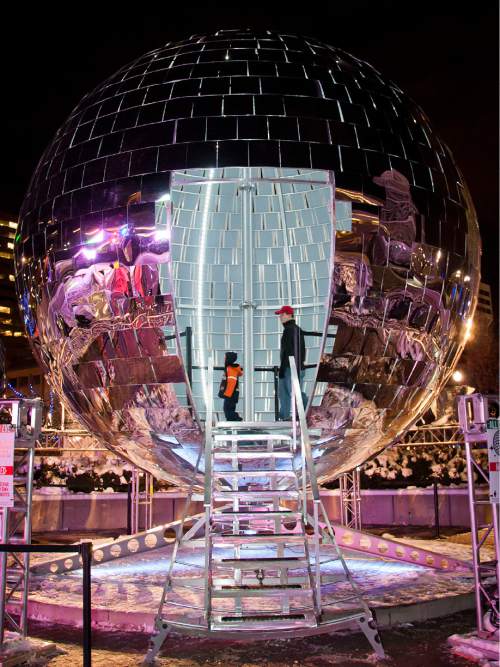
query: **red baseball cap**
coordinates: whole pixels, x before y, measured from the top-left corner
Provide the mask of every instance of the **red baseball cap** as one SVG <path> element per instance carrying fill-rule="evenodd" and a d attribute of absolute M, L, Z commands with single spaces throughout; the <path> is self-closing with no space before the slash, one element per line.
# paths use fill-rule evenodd
<path fill-rule="evenodd" d="M 275 311 L 275 315 L 284 314 L 294 315 L 294 309 L 290 306 L 288 305 L 284 305 L 286 306 L 282 306 L 279 310 Z"/>

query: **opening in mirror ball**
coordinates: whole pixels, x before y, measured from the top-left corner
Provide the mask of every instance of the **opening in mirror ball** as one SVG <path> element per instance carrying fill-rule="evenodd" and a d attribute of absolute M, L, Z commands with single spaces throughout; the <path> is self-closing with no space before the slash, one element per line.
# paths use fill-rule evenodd
<path fill-rule="evenodd" d="M 274 421 L 275 385 L 273 366 L 279 365 L 281 324 L 274 310 L 290 304 L 305 335 L 307 353 L 304 385 L 309 425 L 322 431 L 313 451 L 320 482 L 326 481 L 364 462 L 395 440 L 429 406 L 460 356 L 474 310 L 479 280 L 480 244 L 477 220 L 467 187 L 447 146 L 436 136 L 424 112 L 397 87 L 364 61 L 318 41 L 289 34 L 233 30 L 195 37 L 156 49 L 131 62 L 84 97 L 54 137 L 37 166 L 22 207 L 15 248 L 17 289 L 32 347 L 55 389 L 87 428 L 109 448 L 162 479 L 184 486 L 190 482 L 203 440 L 208 358 L 221 367 L 226 351 L 235 351 L 244 370 L 238 409 L 253 420 Z M 216 397 L 221 372 L 214 375 L 215 410 L 222 413 L 222 401 Z"/>

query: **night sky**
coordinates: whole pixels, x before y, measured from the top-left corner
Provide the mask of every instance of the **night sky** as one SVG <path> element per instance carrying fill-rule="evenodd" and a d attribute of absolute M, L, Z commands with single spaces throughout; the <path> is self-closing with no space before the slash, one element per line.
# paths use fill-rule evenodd
<path fill-rule="evenodd" d="M 88 3 L 66 3 L 60 6 L 67 14 L 51 11 L 49 2 L 42 11 L 24 6 L 23 13 L 12 10 L 3 24 L 1 47 L 3 56 L 1 104 L 2 158 L 0 164 L 0 211 L 16 217 L 32 173 L 45 147 L 83 95 L 129 61 L 170 41 L 223 28 L 250 27 L 299 33 L 312 36 L 339 47 L 372 64 L 387 78 L 392 79 L 425 110 L 437 132 L 450 147 L 467 181 L 477 209 L 483 240 L 483 279 L 491 284 L 498 305 L 498 14 L 495 2 L 466 3 L 463 9 L 457 2 L 370 2 L 330 0 L 321 4 L 301 3 L 302 11 L 280 3 L 268 3 L 262 6 L 247 3 L 246 8 L 235 2 L 227 6 L 213 2 L 198 6 L 187 3 L 163 3 L 165 11 L 142 14 L 141 9 L 151 3 L 112 3 L 113 11 Z"/>

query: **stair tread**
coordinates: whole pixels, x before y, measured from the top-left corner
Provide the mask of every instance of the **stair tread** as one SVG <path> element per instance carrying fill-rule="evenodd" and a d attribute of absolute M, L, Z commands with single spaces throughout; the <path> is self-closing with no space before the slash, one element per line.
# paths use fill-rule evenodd
<path fill-rule="evenodd" d="M 219 442 L 251 442 L 256 441 L 260 442 L 277 441 L 283 441 L 287 442 L 291 440 L 292 436 L 288 434 L 284 434 L 276 433 L 274 434 L 258 433 L 252 434 L 215 434 L 213 437 L 214 441 Z"/>
<path fill-rule="evenodd" d="M 230 567 L 236 569 L 264 569 L 291 568 L 306 565 L 308 562 L 305 556 L 299 557 L 295 556 L 293 557 L 284 557 L 274 558 L 270 557 L 236 558 L 224 558 L 214 557 L 214 564 L 224 567 Z"/>
<path fill-rule="evenodd" d="M 226 422 L 224 421 L 218 422 L 213 426 L 214 431 L 223 430 L 235 431 L 248 430 L 266 431 L 270 430 L 285 431 L 291 432 L 293 425 L 291 419 L 290 421 L 266 422 L 253 421 L 249 422 Z M 308 430 L 309 434 L 316 434 L 321 435 L 323 429 L 316 427 L 310 427 Z M 299 424 L 297 421 L 297 426 L 299 430 Z"/>
<path fill-rule="evenodd" d="M 247 476 L 252 477 L 280 476 L 297 478 L 296 472 L 292 470 L 266 469 L 261 470 L 248 470 L 240 471 L 242 470 L 213 471 L 213 476 L 218 478 L 231 477 L 243 477 Z"/>
<path fill-rule="evenodd" d="M 268 429 L 285 430 L 291 430 L 292 425 L 291 422 L 275 422 L 277 421 L 269 422 L 252 421 L 232 422 L 222 421 L 216 423 L 214 427 L 216 429 L 241 430 L 244 429 L 255 429 L 264 430 Z"/>
<path fill-rule="evenodd" d="M 247 629 L 251 631 L 259 630 L 264 631 L 268 630 L 306 628 L 317 627 L 317 622 L 315 616 L 311 613 L 286 614 L 266 614 L 241 616 L 219 615 L 212 617 L 211 628 L 214 630 L 233 630 L 237 627 L 239 631 L 244 631 Z"/>
<path fill-rule="evenodd" d="M 260 458 L 286 458 L 291 459 L 295 455 L 290 451 L 268 451 L 264 450 L 240 451 L 233 452 L 229 451 L 222 451 L 218 450 L 213 453 L 213 458 L 221 460 L 223 459 L 232 458 L 246 459 L 248 460 Z"/>
<path fill-rule="evenodd" d="M 237 516 L 241 516 L 247 518 L 264 519 L 271 518 L 275 518 L 279 516 L 283 516 L 293 518 L 301 518 L 301 513 L 297 511 L 289 510 L 258 511 L 253 512 L 241 510 L 237 511 L 214 511 L 212 514 L 213 517 L 218 518 L 223 517 L 234 518 Z"/>
<path fill-rule="evenodd" d="M 213 491 L 213 499 L 219 499 L 239 497 L 244 500 L 247 496 L 249 500 L 255 498 L 282 498 L 295 499 L 299 497 L 299 492 L 296 490 L 268 490 L 264 489 L 254 490 L 245 490 L 243 489 L 239 490 L 226 489 L 222 490 Z"/>
<path fill-rule="evenodd" d="M 214 544 L 220 542 L 224 544 L 241 542 L 242 543 L 250 543 L 254 542 L 258 543 L 277 542 L 304 542 L 305 536 L 299 533 L 291 533 L 289 534 L 283 533 L 277 534 L 268 534 L 246 535 L 235 534 L 225 535 L 214 535 L 212 539 Z"/>

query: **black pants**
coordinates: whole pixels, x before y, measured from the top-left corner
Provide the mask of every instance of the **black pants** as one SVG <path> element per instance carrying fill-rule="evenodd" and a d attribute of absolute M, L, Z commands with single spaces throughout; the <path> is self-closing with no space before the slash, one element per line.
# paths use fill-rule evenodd
<path fill-rule="evenodd" d="M 236 411 L 236 407 L 238 402 L 239 396 L 239 392 L 235 390 L 233 396 L 224 398 L 223 406 L 225 417 L 227 421 L 242 421 L 242 419 Z"/>

